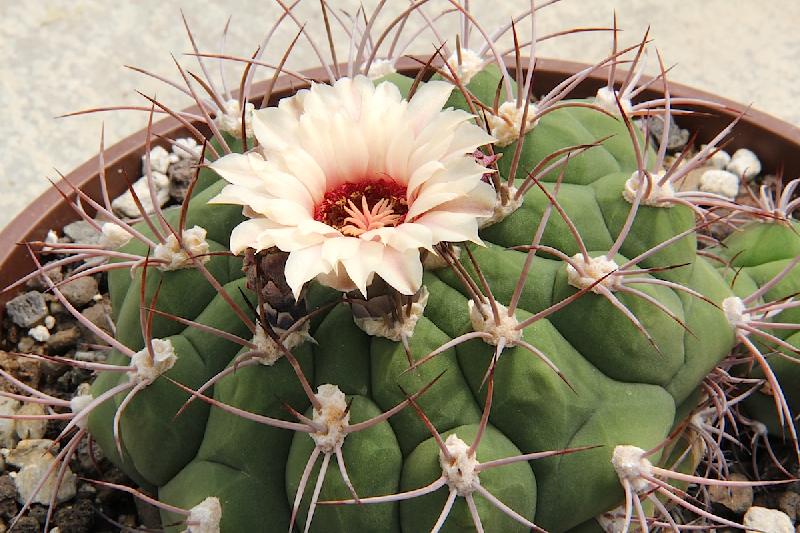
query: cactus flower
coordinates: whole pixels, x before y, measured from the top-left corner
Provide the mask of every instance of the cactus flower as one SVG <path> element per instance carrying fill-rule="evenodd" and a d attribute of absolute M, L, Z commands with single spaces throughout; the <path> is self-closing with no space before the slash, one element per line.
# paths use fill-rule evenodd
<path fill-rule="evenodd" d="M 230 249 L 237 254 L 250 247 L 260 250 L 276 247 L 290 254 L 286 266 L 287 282 L 297 297 L 305 283 L 315 278 L 324 284 L 345 291 L 357 289 L 364 293 L 376 274 L 401 293 L 412 294 L 421 287 L 422 271 L 420 252 L 444 241 L 478 241 L 478 219 L 490 215 L 495 202 L 494 189 L 480 178 L 488 171 L 471 156 L 476 148 L 493 141 L 464 110 L 442 109 L 454 86 L 444 82 L 424 83 L 409 101 L 403 99 L 397 87 L 387 81 L 376 86 L 366 77 L 342 78 L 332 86 L 316 84 L 283 101 L 278 107 L 255 111 L 252 125 L 260 147 L 246 154 L 229 154 L 210 166 L 230 183 L 212 202 L 241 204 L 249 219 L 233 229 Z"/>

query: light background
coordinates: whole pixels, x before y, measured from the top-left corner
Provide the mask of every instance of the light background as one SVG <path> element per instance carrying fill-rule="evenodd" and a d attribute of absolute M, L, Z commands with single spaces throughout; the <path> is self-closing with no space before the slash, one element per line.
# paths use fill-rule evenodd
<path fill-rule="evenodd" d="M 147 114 L 129 111 L 60 119 L 54 116 L 81 109 L 112 104 L 142 105 L 144 101 L 136 89 L 181 109 L 189 100 L 171 89 L 122 67 L 126 64 L 139 66 L 174 79 L 178 76 L 169 53 L 173 52 L 182 64 L 197 69 L 193 58 L 181 55 L 191 50 L 179 16 L 183 8 L 203 51 L 217 51 L 224 22 L 232 15 L 227 51 L 250 56 L 281 9 L 275 0 L 184 0 L 174 1 L 44 0 L 18 1 L 0 0 L 0 113 L 5 130 L 0 141 L 0 229 L 49 185 L 45 177 L 54 175 L 54 167 L 66 173 L 97 152 L 101 122 L 105 123 L 107 146 L 145 126 Z M 637 41 L 649 23 L 653 40 L 668 64 L 677 64 L 669 78 L 745 103 L 800 125 L 800 105 L 797 101 L 800 84 L 800 2 L 794 0 L 566 0 L 542 10 L 537 22 L 540 35 L 572 27 L 608 26 L 616 9 L 624 45 Z M 609 52 L 609 34 L 594 33 L 565 37 L 541 45 L 540 56 L 591 62 Z M 486 27 L 492 30 L 529 5 L 528 0 L 471 0 L 472 11 Z M 277 60 L 297 28 L 291 23 L 284 24 L 266 57 Z M 291 66 L 300 69 L 318 63 L 306 45 L 293 55 Z M 320 20 L 318 0 L 300 0 L 299 17 Z M 351 12 L 361 3 L 357 0 L 328 0 L 335 8 Z M 431 51 L 432 37 L 425 34 L 415 42 L 414 51 Z M 396 14 L 409 4 L 403 0 L 387 0 L 386 12 Z M 318 44 L 327 51 L 324 33 L 312 22 Z M 424 22 L 417 15 L 408 24 L 409 35 Z M 446 0 L 432 0 L 427 13 L 436 13 Z M 454 19 L 446 36 L 452 39 L 456 27 Z M 529 23 L 521 24 L 520 34 L 529 34 Z M 363 0 L 369 11 L 377 1 Z M 651 57 L 649 71 L 656 71 L 656 61 Z"/>

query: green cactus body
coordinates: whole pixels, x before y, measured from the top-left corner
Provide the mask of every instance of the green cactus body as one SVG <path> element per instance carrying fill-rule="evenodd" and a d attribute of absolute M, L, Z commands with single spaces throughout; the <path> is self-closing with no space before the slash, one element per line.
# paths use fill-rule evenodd
<path fill-rule="evenodd" d="M 766 302 L 779 301 L 792 297 L 800 292 L 800 266 L 791 267 L 791 263 L 800 253 L 799 225 L 795 222 L 768 222 L 751 223 L 729 236 L 714 252 L 729 262 L 729 266 L 720 267 L 720 271 L 733 283 L 733 289 L 737 296 L 744 297 L 756 291 L 788 268 L 789 272 L 763 294 L 761 300 Z M 800 392 L 796 384 L 800 382 L 800 365 L 797 361 L 798 356 L 786 347 L 752 336 L 752 340 L 764 355 L 782 390 L 791 411 L 796 414 L 800 409 Z M 770 434 L 780 437 L 786 435 L 785 427 L 779 422 L 775 401 L 766 388 L 748 397 L 743 403 L 747 414 L 765 425 Z M 800 336 L 796 330 L 769 328 L 764 331 L 796 347 L 800 347 Z M 764 320 L 796 324 L 800 321 L 800 309 L 788 308 Z M 755 364 L 748 376 L 761 379 L 765 378 L 765 372 L 761 366 Z M 795 419 L 795 428 L 800 429 L 800 423 Z"/>
<path fill-rule="evenodd" d="M 599 446 L 586 451 L 501 467 L 481 474 L 481 485 L 518 513 L 549 531 L 567 531 L 620 503 L 624 495 L 609 460 L 616 444 L 631 444 L 648 450 L 663 440 L 676 422 L 676 410 L 734 345 L 733 332 L 721 311 L 710 303 L 664 286 L 641 285 L 641 290 L 671 311 L 689 330 L 648 301 L 625 294 L 617 295 L 653 337 L 652 343 L 606 299 L 592 292 L 524 330 L 524 339 L 546 354 L 561 370 L 574 391 L 542 361 L 518 346 L 503 351 L 494 374 L 494 400 L 488 429 L 476 453 L 480 462 L 526 453 L 582 446 Z M 157 491 L 162 502 L 188 509 L 208 496 L 218 496 L 223 506 L 222 531 L 287 531 L 298 482 L 314 446 L 309 434 L 264 426 L 195 401 L 179 417 L 174 416 L 189 395 L 162 377 L 135 398 L 121 419 L 124 459 L 116 454 L 111 425 L 122 394 L 91 414 L 90 430 L 109 456 L 138 482 Z M 441 374 L 439 380 L 417 401 L 439 432 L 471 442 L 481 417 L 487 387 L 480 385 L 495 348 L 477 339 L 461 344 L 411 372 L 401 343 L 367 335 L 355 325 L 348 305 L 340 303 L 313 321 L 311 333 L 317 343 L 305 343 L 293 351 L 313 387 L 335 383 L 351 401 L 351 423 L 367 419 L 393 407 Z M 517 177 L 519 182 L 536 163 L 555 150 L 613 135 L 601 145 L 570 159 L 558 197 L 593 256 L 610 249 L 631 207 L 620 191 L 637 166 L 623 122 L 587 108 L 566 108 L 547 114 L 527 136 Z M 415 411 L 407 407 L 387 421 L 348 436 L 342 450 L 351 481 L 360 497 L 384 495 L 423 487 L 441 476 L 438 447 Z M 526 254 L 510 247 L 528 245 L 549 199 L 534 186 L 516 212 L 480 233 L 486 246 L 469 245 L 499 302 L 507 305 Z M 257 365 L 240 369 L 215 383 L 213 399 L 261 415 L 293 421 L 283 403 L 309 415 L 310 407 L 288 361 L 284 357 L 271 366 Z M 399 503 L 316 507 L 312 531 L 426 531 L 436 520 L 448 495 L 445 489 Z M 161 286 L 156 308 L 247 338 L 251 334 L 195 269 L 161 273 L 149 270 L 145 301 Z M 423 281 L 431 297 L 409 343 L 417 360 L 455 337 L 471 331 L 466 292 L 452 270 L 427 270 Z M 179 360 L 166 376 L 195 389 L 230 363 L 240 346 L 158 315 L 153 322 L 153 336 L 172 338 Z M 643 261 L 640 268 L 684 265 L 651 275 L 682 283 L 717 304 L 732 294 L 721 274 L 698 253 L 693 234 Z M 616 260 L 619 264 L 694 226 L 693 213 L 686 207 L 657 208 L 642 206 Z M 543 252 L 536 257 L 522 292 L 517 318 L 521 320 L 577 292 L 567 281 L 566 264 Z M 140 277 L 117 271 L 109 278 L 119 339 L 136 351 L 143 347 L 139 321 Z M 231 229 L 243 219 L 237 206 L 206 205 L 222 186 L 212 182 L 190 202 L 187 228 L 197 223 L 208 230 L 213 249 L 226 250 Z M 247 310 L 240 259 L 216 255 L 206 265 L 234 301 Z M 562 218 L 552 215 L 541 242 L 571 256 L 579 251 Z M 527 530 L 478 496 L 476 501 L 486 531 Z M 332 456 L 319 501 L 349 498 Z M 491 105 L 497 83 L 497 74 L 488 69 L 469 84 L 477 97 Z M 442 531 L 474 530 L 465 501 L 459 497 Z M 107 373 L 94 382 L 95 397 L 127 378 Z M 312 286 L 308 298 L 309 309 L 331 300 L 331 291 Z M 504 148 L 500 174 L 506 173 L 516 144 Z M 297 522 L 303 525 L 311 491 L 307 489 Z M 546 177 L 544 186 L 552 191 L 556 172 Z M 315 487 L 319 460 L 307 487 Z M 126 364 L 124 356 L 115 353 L 110 361 Z M 180 519 L 164 513 L 165 525 Z M 131 249 L 144 254 L 142 245 L 130 244 Z"/>

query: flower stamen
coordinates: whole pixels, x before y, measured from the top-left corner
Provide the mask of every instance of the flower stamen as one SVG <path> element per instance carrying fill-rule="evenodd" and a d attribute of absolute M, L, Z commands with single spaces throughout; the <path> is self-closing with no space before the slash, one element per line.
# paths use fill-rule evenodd
<path fill-rule="evenodd" d="M 403 216 L 394 212 L 394 201 L 386 198 L 380 200 L 370 209 L 366 199 L 363 195 L 361 198 L 361 210 L 357 208 L 353 201 L 348 199 L 348 205 L 344 207 L 345 212 L 350 216 L 344 219 L 345 225 L 341 228 L 341 232 L 346 235 L 358 236 L 365 232 L 387 226 L 395 226 L 402 220 Z"/>
<path fill-rule="evenodd" d="M 339 230 L 345 235 L 356 237 L 366 232 L 388 226 L 395 227 L 404 221 L 408 208 L 405 187 L 389 180 L 380 179 L 361 182 L 345 183 L 327 192 L 323 200 L 315 210 L 315 219 Z"/>

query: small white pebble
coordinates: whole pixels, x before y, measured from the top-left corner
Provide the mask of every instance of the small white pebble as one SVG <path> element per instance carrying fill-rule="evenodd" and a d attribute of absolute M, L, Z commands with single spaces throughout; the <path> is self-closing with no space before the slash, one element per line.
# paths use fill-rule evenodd
<path fill-rule="evenodd" d="M 17 441 L 16 426 L 16 421 L 12 418 L 2 418 L 0 421 L 0 445 L 5 449 L 4 456 L 14 447 Z M 8 398 L 0 398 L 0 414 L 5 415 L 14 415 L 21 404 L 16 400 Z"/>
<path fill-rule="evenodd" d="M 739 177 L 735 174 L 726 170 L 712 169 L 703 173 L 700 179 L 699 186 L 699 190 L 705 192 L 718 194 L 729 199 L 735 199 L 739 190 Z"/>
<path fill-rule="evenodd" d="M 95 302 L 99 302 L 102 301 L 103 297 L 102 295 L 98 293 L 99 294 L 95 294 L 92 298 Z"/>
<path fill-rule="evenodd" d="M 28 334 L 34 339 L 38 342 L 44 342 L 48 340 L 50 336 L 49 330 L 43 325 L 39 325 L 35 327 L 28 330 Z"/>
<path fill-rule="evenodd" d="M 45 317 L 44 322 L 45 327 L 49 330 L 53 329 L 56 323 L 56 319 L 51 315 L 49 315 Z"/>
<path fill-rule="evenodd" d="M 108 250 L 118 249 L 128 243 L 133 237 L 130 232 L 118 224 L 111 222 L 104 222 L 101 227 L 101 235 L 98 243 L 104 248 Z"/>
<path fill-rule="evenodd" d="M 176 139 L 172 149 L 173 155 L 180 159 L 190 159 L 194 160 L 200 157 L 201 148 L 195 139 L 191 137 L 186 138 L 182 138 Z"/>
<path fill-rule="evenodd" d="M 738 175 L 743 178 L 748 179 L 753 178 L 761 172 L 762 168 L 759 160 L 755 153 L 747 149 L 739 149 L 733 154 L 729 163 L 727 164 L 726 169 Z"/>
<path fill-rule="evenodd" d="M 47 423 L 47 419 L 37 419 L 33 418 L 28 420 L 22 419 L 17 420 L 16 427 L 16 433 L 21 440 L 32 439 L 42 439 L 45 433 Z M 25 416 L 29 415 L 36 416 L 42 416 L 47 414 L 43 405 L 36 403 L 25 403 L 17 410 L 17 414 Z"/>
<path fill-rule="evenodd" d="M 747 529 L 747 533 L 755 533 L 756 531 L 772 533 L 795 533 L 795 529 L 788 515 L 778 510 L 755 506 L 752 506 L 747 512 L 744 517 L 743 524 Z"/>
<path fill-rule="evenodd" d="M 101 351 L 86 351 L 76 350 L 74 357 L 78 361 L 101 362 L 105 361 L 106 357 L 105 353 Z"/>
<path fill-rule="evenodd" d="M 123 194 L 112 201 L 112 207 L 114 211 L 127 217 L 134 218 L 142 216 L 134 201 L 130 189 Z M 153 170 L 152 174 L 156 195 L 156 199 L 160 207 L 166 204 L 169 199 L 169 178 L 162 173 Z M 146 213 L 153 213 L 154 209 L 147 178 L 143 177 L 134 183 L 133 188 Z"/>
<path fill-rule="evenodd" d="M 59 238 L 57 232 L 51 229 L 47 233 L 44 242 L 47 244 L 54 244 L 58 243 Z M 47 246 L 43 246 L 41 251 L 51 251 L 53 247 Z"/>
<path fill-rule="evenodd" d="M 169 152 L 164 148 L 160 146 L 156 146 L 150 150 L 150 162 L 151 170 L 157 172 L 166 173 L 170 163 L 178 158 Z M 146 169 L 147 159 L 146 155 L 142 155 L 142 169 L 143 174 L 146 173 Z"/>
<path fill-rule="evenodd" d="M 710 164 L 719 169 L 725 169 L 731 160 L 731 155 L 727 152 L 723 150 L 717 150 L 709 159 Z M 705 144 L 700 148 L 705 148 L 706 146 Z"/>
<path fill-rule="evenodd" d="M 77 487 L 77 476 L 67 467 L 59 484 L 55 466 L 55 457 L 50 453 L 35 456 L 16 473 L 13 477 L 17 490 L 17 498 L 20 503 L 32 502 L 47 505 L 53 500 L 59 503 L 69 500 L 75 496 Z M 43 479 L 47 480 L 42 484 Z"/>
<path fill-rule="evenodd" d="M 77 415 L 89 407 L 94 399 L 90 392 L 90 388 L 87 383 L 82 383 L 78 388 L 74 397 L 70 401 L 70 408 L 73 413 Z M 88 417 L 83 415 L 79 419 L 76 415 L 76 426 L 81 429 L 85 429 L 88 423 Z"/>

